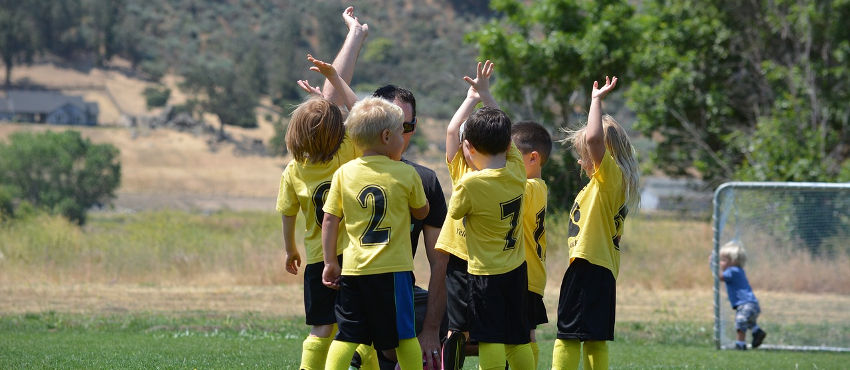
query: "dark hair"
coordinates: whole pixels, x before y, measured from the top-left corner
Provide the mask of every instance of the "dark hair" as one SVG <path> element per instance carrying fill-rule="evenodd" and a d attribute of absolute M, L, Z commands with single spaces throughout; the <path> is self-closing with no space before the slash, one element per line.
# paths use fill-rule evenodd
<path fill-rule="evenodd" d="M 396 99 L 411 104 L 413 117 L 416 117 L 416 103 L 415 98 L 412 92 L 406 89 L 391 84 L 378 88 L 371 96 L 382 98 L 392 102 Z"/>
<path fill-rule="evenodd" d="M 507 151 L 510 146 L 511 138 L 511 122 L 508 116 L 504 112 L 499 109 L 485 106 L 477 110 L 469 117 L 464 125 L 463 136 L 462 140 L 467 140 L 476 150 L 486 155 L 493 155 Z"/>
<path fill-rule="evenodd" d="M 533 151 L 537 151 L 541 157 L 541 164 L 545 164 L 551 152 L 553 144 L 550 134 L 542 125 L 534 121 L 521 121 L 512 125 L 511 130 L 511 136 L 512 140 L 522 154 L 527 154 Z"/>

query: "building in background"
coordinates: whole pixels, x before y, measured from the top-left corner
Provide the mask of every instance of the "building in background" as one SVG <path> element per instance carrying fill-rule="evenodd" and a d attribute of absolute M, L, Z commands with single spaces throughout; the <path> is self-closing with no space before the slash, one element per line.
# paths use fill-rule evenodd
<path fill-rule="evenodd" d="M 85 102 L 80 96 L 69 96 L 56 91 L 10 90 L 0 92 L 0 120 L 5 121 L 54 124 L 59 125 L 86 125 L 90 126 L 97 125 L 97 120 L 99 109 L 97 103 Z"/>

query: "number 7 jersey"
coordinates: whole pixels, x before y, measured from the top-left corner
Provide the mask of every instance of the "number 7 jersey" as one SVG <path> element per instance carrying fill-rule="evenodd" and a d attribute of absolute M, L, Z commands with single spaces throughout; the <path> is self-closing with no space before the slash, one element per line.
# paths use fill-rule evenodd
<path fill-rule="evenodd" d="M 468 264 L 468 273 L 476 275 L 494 275 L 508 272 L 520 266 L 525 260 L 523 233 L 521 222 L 522 210 L 526 179 L 524 165 L 520 153 L 512 143 L 507 153 L 505 167 L 494 169 L 485 169 L 467 173 L 455 184 L 449 206 L 449 216 L 456 220 L 463 219 L 466 231 L 466 245 L 469 257 Z"/>
<path fill-rule="evenodd" d="M 343 255 L 342 275 L 368 275 L 392 272 L 413 271 L 413 261 L 410 238 L 410 209 L 422 208 L 427 202 L 421 179 L 413 167 L 382 155 L 372 155 L 358 158 L 343 165 L 334 173 L 324 211 L 342 218 L 349 241 Z"/>

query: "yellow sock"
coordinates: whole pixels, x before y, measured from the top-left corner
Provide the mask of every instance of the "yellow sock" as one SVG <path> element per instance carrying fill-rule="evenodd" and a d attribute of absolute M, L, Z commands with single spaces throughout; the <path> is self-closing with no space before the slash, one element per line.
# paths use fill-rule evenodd
<path fill-rule="evenodd" d="M 329 347 L 332 341 L 331 337 L 325 338 L 319 337 L 309 334 L 302 344 L 302 352 L 300 369 L 307 370 L 323 370 L 325 367 L 325 361 L 327 357 Z"/>
<path fill-rule="evenodd" d="M 538 364 L 539 364 L 539 347 L 537 343 L 538 342 L 531 342 L 530 345 L 533 354 L 534 364 L 534 369 L 536 369 Z"/>
<path fill-rule="evenodd" d="M 573 370 L 578 369 L 581 357 L 581 342 L 575 339 L 565 340 L 561 339 L 557 339 L 554 346 L 553 353 L 553 359 L 552 370 Z"/>
<path fill-rule="evenodd" d="M 504 344 L 507 361 L 511 369 L 535 369 L 536 365 L 533 353 L 530 343 L 515 345 Z"/>
<path fill-rule="evenodd" d="M 396 354 L 400 368 L 405 370 L 412 369 L 422 369 L 422 357 L 421 348 L 417 338 L 412 338 L 399 340 L 399 345 L 396 349 Z"/>
<path fill-rule="evenodd" d="M 479 342 L 479 369 L 484 370 L 503 370 L 505 367 L 506 358 L 505 349 L 505 345 L 501 343 L 491 343 Z M 521 367 L 515 369 L 522 369 Z"/>
<path fill-rule="evenodd" d="M 337 340 L 333 340 L 328 351 L 327 361 L 325 367 L 326 370 L 346 370 L 349 368 L 351 360 L 355 351 L 359 344 L 357 343 L 346 342 Z"/>
<path fill-rule="evenodd" d="M 584 351 L 585 369 L 608 369 L 609 366 L 608 361 L 608 350 L 607 341 L 584 341 Z"/>
<path fill-rule="evenodd" d="M 359 353 L 361 360 L 361 370 L 380 370 L 377 354 L 375 349 L 373 346 L 361 344 L 356 348 L 356 352 Z"/>

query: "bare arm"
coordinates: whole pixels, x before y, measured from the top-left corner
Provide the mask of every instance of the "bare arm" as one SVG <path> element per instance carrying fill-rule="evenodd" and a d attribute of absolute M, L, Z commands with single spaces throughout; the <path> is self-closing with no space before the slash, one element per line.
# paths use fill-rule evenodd
<path fill-rule="evenodd" d="M 446 141 L 446 161 L 450 162 L 455 156 L 460 147 L 460 139 L 459 134 L 461 125 L 469 116 L 479 102 L 483 101 L 486 106 L 498 107 L 489 90 L 489 79 L 493 70 L 493 63 L 488 60 L 483 63 L 479 62 L 477 66 L 476 75 L 474 79 L 464 75 L 464 80 L 470 84 L 466 98 L 453 116 L 447 128 Z"/>
<path fill-rule="evenodd" d="M 351 83 L 356 62 L 363 43 L 368 35 L 368 25 L 360 23 L 354 15 L 354 7 L 348 7 L 342 14 L 343 19 L 349 30 L 345 40 L 338 54 L 334 60 L 333 65 L 346 85 Z M 325 81 L 323 89 L 325 98 L 337 105 L 345 105 L 346 97 L 346 93 L 341 91 L 330 79 Z"/>
<path fill-rule="evenodd" d="M 424 219 L 428 214 L 430 209 L 429 205 L 426 201 L 426 204 L 422 207 L 414 209 L 415 208 L 410 208 L 411 214 L 415 219 L 420 220 Z"/>
<path fill-rule="evenodd" d="M 333 65 L 314 58 L 312 55 L 308 54 L 307 59 L 315 65 L 309 69 L 312 71 L 320 73 L 325 76 L 327 80 L 336 88 L 336 95 L 341 96 L 340 101 L 333 101 L 332 99 L 332 103 L 339 105 L 340 102 L 346 106 L 349 111 L 357 100 L 356 95 L 346 82 L 339 75 Z M 327 96 L 327 91 L 325 93 Z"/>
<path fill-rule="evenodd" d="M 298 268 L 301 264 L 301 258 L 296 248 L 294 235 L 295 233 L 295 228 L 296 216 L 292 216 L 282 215 L 282 232 L 285 255 L 285 265 L 286 271 L 292 274 L 297 274 Z"/>
<path fill-rule="evenodd" d="M 338 289 L 339 278 L 341 273 L 341 269 L 337 260 L 337 245 L 338 229 L 341 218 L 329 213 L 325 213 L 322 225 L 322 245 L 324 262 L 325 264 L 322 276 L 324 285 L 334 289 Z"/>
<path fill-rule="evenodd" d="M 431 273 L 428 288 L 427 310 L 422 330 L 418 336 L 421 348 L 426 359 L 432 359 L 431 366 L 426 368 L 440 368 L 440 356 L 432 356 L 434 351 L 439 351 L 440 347 L 439 336 L 439 330 L 446 307 L 446 292 L 445 283 L 448 255 L 436 250 L 435 247 L 441 228 L 427 225 L 423 225 L 423 236 L 426 254 L 429 262 Z"/>
<path fill-rule="evenodd" d="M 601 112 L 601 104 L 603 99 L 616 85 L 617 81 L 617 77 L 613 77 L 612 81 L 606 75 L 606 83 L 602 88 L 598 88 L 598 82 L 594 81 L 592 92 L 592 97 L 588 115 L 588 121 L 585 133 L 585 143 L 590 154 L 595 169 L 599 167 L 602 161 L 605 151 L 604 133 L 602 125 Z"/>

